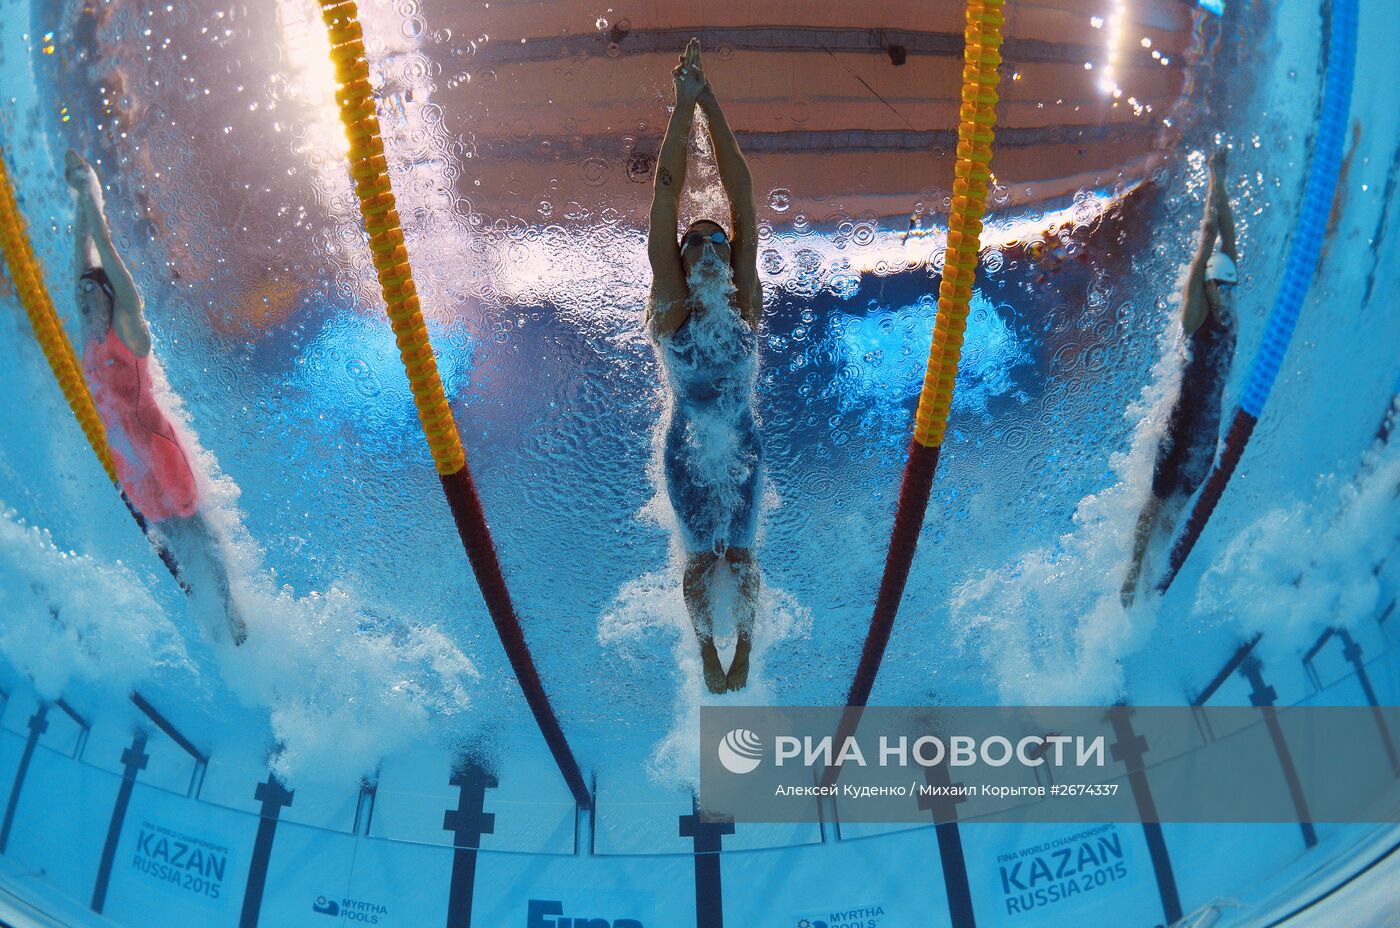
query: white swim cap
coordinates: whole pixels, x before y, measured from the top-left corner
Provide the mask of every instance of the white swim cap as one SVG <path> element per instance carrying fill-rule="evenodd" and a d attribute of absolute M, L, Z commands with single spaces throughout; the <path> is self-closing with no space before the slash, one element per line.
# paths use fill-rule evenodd
<path fill-rule="evenodd" d="M 1217 251 L 1208 259 L 1205 271 L 1205 280 L 1219 282 L 1233 285 L 1238 283 L 1238 271 L 1235 263 L 1227 253 Z"/>

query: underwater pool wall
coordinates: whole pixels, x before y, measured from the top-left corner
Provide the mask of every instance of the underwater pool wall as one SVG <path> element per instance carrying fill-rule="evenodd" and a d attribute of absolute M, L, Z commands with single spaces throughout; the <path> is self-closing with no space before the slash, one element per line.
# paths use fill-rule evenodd
<path fill-rule="evenodd" d="M 419 754 L 386 759 L 377 782 L 347 794 L 309 784 L 290 790 L 252 758 L 206 756 L 152 704 L 132 694 L 143 721 L 134 730 L 88 726 L 81 706 L 45 701 L 9 682 L 0 716 L 0 778 L 6 803 L 0 827 L 0 885 L 14 925 L 235 926 L 326 926 L 332 924 L 647 928 L 737 925 L 984 926 L 1099 924 L 1109 911 L 1116 926 L 1161 927 L 1217 903 L 1222 925 L 1263 925 L 1280 916 L 1275 903 L 1296 911 L 1392 850 L 1400 839 L 1396 826 L 1126 824 L 1024 825 L 959 822 L 955 803 L 929 809 L 929 826 L 843 824 L 837 800 L 814 825 L 735 825 L 698 816 L 686 797 L 654 791 L 642 772 L 614 772 L 598 784 L 594 813 L 577 810 L 558 778 L 537 779 L 543 754 L 494 772 L 469 759 Z M 1368 621 L 1328 628 L 1293 666 L 1264 664 L 1253 637 L 1197 672 L 1198 688 L 1182 696 L 1193 705 L 1389 705 L 1400 703 L 1400 619 L 1394 601 Z M 1153 769 L 1236 749 L 1206 733 L 1191 755 L 1155 758 L 1128 722 L 1113 753 L 1119 777 L 1140 801 L 1150 797 Z M 1379 714 L 1375 742 L 1358 752 L 1358 763 L 1374 765 L 1378 793 L 1400 775 L 1395 738 Z M 1326 789 L 1280 749 L 1278 782 L 1260 788 Z"/>
<path fill-rule="evenodd" d="M 496 767 L 433 749 L 391 754 L 360 789 L 277 781 L 262 755 L 209 750 L 205 732 L 182 730 L 169 719 L 199 716 L 172 704 L 173 688 L 151 697 L 131 693 L 139 725 L 106 724 L 89 691 L 49 702 L 0 663 L 0 920 L 14 926 L 310 926 L 351 925 L 540 928 L 750 927 L 863 928 L 1098 925 L 1156 928 L 1218 905 L 1219 927 L 1276 925 L 1395 850 L 1400 835 L 1394 826 L 1280 825 L 1007 825 L 956 821 L 957 808 L 930 809 L 927 826 L 844 823 L 836 806 L 810 825 L 729 825 L 698 817 L 689 796 L 660 788 L 641 769 L 588 770 L 596 807 L 580 811 L 541 743 L 494 753 Z M 1400 622 L 1391 585 L 1375 615 L 1342 616 L 1294 660 L 1263 659 L 1253 637 L 1215 654 L 1185 656 L 1190 704 L 1400 704 Z M 1381 784 L 1396 775 L 1396 734 L 1381 726 L 1363 754 Z M 1314 789 L 1303 766 L 1280 757 L 1277 788 Z M 1121 770 L 1130 786 L 1150 792 L 1155 761 L 1149 742 L 1139 770 Z M 1389 132 L 1394 117 L 1369 104 L 1367 138 Z M 19 120 L 37 122 L 38 104 L 29 85 L 20 88 Z M 4 29 L 0 36 L 19 62 L 20 32 Z M 29 205 L 31 217 L 62 212 L 36 200 Z M 1363 82 L 1357 95 L 1372 98 L 1385 93 Z M 67 502 L 67 484 L 43 491 Z M 1219 750 L 1219 743 L 1202 738 L 1200 752 Z M 0 0 L 5 14 L 26 5 Z M 1073 848 L 1073 867 L 1056 854 Z M 1384 212 L 1374 240 L 1384 241 Z"/>

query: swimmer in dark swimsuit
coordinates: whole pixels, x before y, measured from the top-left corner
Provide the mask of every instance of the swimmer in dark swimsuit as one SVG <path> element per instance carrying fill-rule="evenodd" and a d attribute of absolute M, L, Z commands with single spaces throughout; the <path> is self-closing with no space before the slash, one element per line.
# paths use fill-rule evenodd
<path fill-rule="evenodd" d="M 78 304 L 82 327 L 82 367 L 106 433 L 123 498 L 158 554 L 185 591 L 195 588 L 214 589 L 235 645 L 246 640 L 246 625 L 231 593 L 224 551 L 200 510 L 199 492 L 186 446 L 156 398 L 149 370 L 151 341 L 139 291 L 113 241 L 106 219 L 100 181 L 91 165 L 71 149 L 65 159 L 65 178 L 77 197 L 74 230 Z"/>
<path fill-rule="evenodd" d="M 1215 457 L 1220 426 L 1223 390 L 1233 361 L 1236 339 L 1236 324 L 1230 292 L 1238 280 L 1235 228 L 1229 201 L 1223 187 L 1224 149 L 1218 149 L 1210 160 L 1210 184 L 1197 249 L 1190 266 L 1184 294 L 1182 324 L 1188 343 L 1188 355 L 1179 393 L 1157 452 L 1150 499 L 1141 511 L 1136 528 L 1132 558 L 1120 594 L 1125 609 L 1133 603 L 1148 544 L 1159 521 L 1170 524 L 1208 474 Z"/>
<path fill-rule="evenodd" d="M 685 602 L 700 645 L 705 684 L 712 693 L 746 686 L 760 573 L 753 556 L 760 493 L 761 449 L 752 407 L 757 361 L 757 332 L 762 304 L 757 268 L 757 226 L 751 174 L 701 67 L 698 41 L 692 39 L 673 72 L 676 102 L 657 161 L 648 245 L 653 282 L 644 325 L 656 344 L 672 396 L 664 450 L 665 480 L 686 552 L 683 586 Z M 730 205 L 732 236 L 718 223 L 704 218 L 694 223 L 676 240 L 680 196 L 686 173 L 686 149 L 696 105 L 706 116 L 720 179 Z M 715 572 L 723 561 L 739 581 L 735 607 L 736 649 L 728 671 L 724 671 L 715 647 L 712 627 Z"/>

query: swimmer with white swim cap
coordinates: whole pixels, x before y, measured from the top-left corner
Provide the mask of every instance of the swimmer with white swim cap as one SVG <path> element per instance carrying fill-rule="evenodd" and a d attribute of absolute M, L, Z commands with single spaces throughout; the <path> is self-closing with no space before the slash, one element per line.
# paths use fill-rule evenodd
<path fill-rule="evenodd" d="M 759 506 L 762 449 L 753 412 L 753 392 L 758 360 L 757 331 L 763 303 L 757 271 L 757 225 L 751 173 L 701 67 L 699 42 L 692 38 L 673 73 L 676 103 L 658 156 L 650 218 L 648 250 L 653 279 L 644 325 L 655 343 L 671 394 L 663 460 L 666 486 L 685 549 L 683 596 L 699 643 L 705 684 L 715 694 L 746 686 L 760 576 L 753 554 Z M 679 204 L 686 173 L 686 149 L 696 105 L 705 112 L 721 183 L 729 202 L 732 234 L 710 219 L 696 220 L 677 241 Z M 723 565 L 734 573 L 739 593 L 733 609 L 738 642 L 728 672 L 722 667 L 713 638 L 714 579 Z"/>
<path fill-rule="evenodd" d="M 1238 281 L 1235 227 L 1229 200 L 1223 187 L 1224 149 L 1220 148 L 1211 156 L 1209 189 L 1195 255 L 1190 265 L 1182 301 L 1182 324 L 1189 351 L 1179 393 L 1158 449 L 1150 496 L 1137 521 L 1132 557 L 1120 593 L 1125 609 L 1133 604 L 1147 546 L 1159 522 L 1170 523 L 1207 476 L 1215 457 L 1221 420 L 1223 390 L 1233 361 L 1236 339 L 1236 323 L 1231 292 Z"/>
<path fill-rule="evenodd" d="M 112 240 L 99 179 L 93 167 L 71 148 L 65 156 L 65 178 L 77 198 L 74 226 L 75 246 L 76 299 L 81 318 L 83 371 L 104 426 L 123 497 L 160 556 L 185 590 L 207 586 L 214 589 L 235 645 L 246 640 L 246 625 L 231 595 L 225 555 L 201 513 L 199 492 L 186 447 L 155 395 L 150 370 L 151 338 L 137 285 Z M 189 567 L 198 573 L 191 579 Z"/>

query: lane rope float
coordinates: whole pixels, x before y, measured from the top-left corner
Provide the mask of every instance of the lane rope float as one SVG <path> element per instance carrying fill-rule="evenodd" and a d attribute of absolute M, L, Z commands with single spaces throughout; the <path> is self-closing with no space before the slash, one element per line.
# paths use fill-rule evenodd
<path fill-rule="evenodd" d="M 423 430 L 451 512 L 488 611 L 528 705 L 577 805 L 591 808 L 591 793 L 549 700 L 515 611 L 459 434 L 445 394 L 419 302 L 389 174 L 356 4 L 351 0 L 320 0 L 322 17 L 329 34 L 337 87 L 335 95 L 349 144 L 349 166 L 380 287 Z"/>
<path fill-rule="evenodd" d="M 177 560 L 164 538 L 152 528 L 121 487 L 103 423 L 98 413 L 75 352 L 57 313 L 43 278 L 43 272 L 28 236 L 12 183 L 6 167 L 4 153 L 0 149 L 0 248 L 21 302 L 52 372 L 89 445 L 130 513 L 156 554 L 183 592 L 189 594 L 191 589 Z"/>
<path fill-rule="evenodd" d="M 9 175 L 3 150 L 0 150 L 0 246 L 18 296 L 52 372 L 73 414 L 109 479 L 117 485 L 118 479 L 104 427 L 82 374 L 78 359 L 63 327 L 43 278 L 43 272 L 27 234 L 25 225 Z"/>
<path fill-rule="evenodd" d="M 848 707 L 862 707 L 867 703 L 884 655 L 910 571 L 945 434 L 979 258 L 981 233 L 991 179 L 990 165 L 995 137 L 1004 0 L 969 0 L 966 6 L 965 41 L 955 179 L 935 328 L 885 563 L 866 641 L 847 698 Z M 842 731 L 853 730 L 855 719 L 849 713 L 842 721 Z M 826 773 L 834 781 L 834 767 Z"/>

